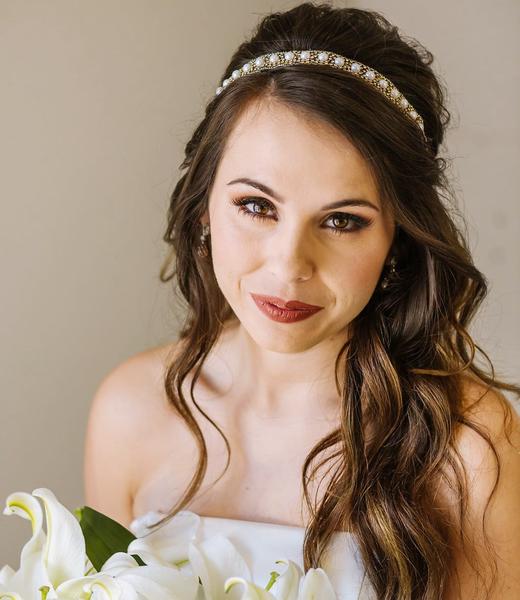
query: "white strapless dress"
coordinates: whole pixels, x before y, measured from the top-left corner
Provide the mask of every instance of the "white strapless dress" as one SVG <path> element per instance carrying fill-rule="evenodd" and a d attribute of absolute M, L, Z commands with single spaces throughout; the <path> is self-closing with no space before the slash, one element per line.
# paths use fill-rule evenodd
<path fill-rule="evenodd" d="M 265 588 L 272 570 L 280 570 L 275 561 L 281 559 L 290 559 L 303 570 L 303 548 L 304 528 L 300 527 L 216 517 L 199 516 L 200 521 L 196 539 L 201 541 L 218 534 L 226 537 L 244 558 L 250 569 L 253 583 Z M 322 561 L 322 567 L 327 574 L 336 594 L 338 600 L 376 600 L 376 595 L 366 575 L 355 537 L 351 532 L 336 532 Z M 164 515 L 158 512 L 151 511 L 133 520 L 129 528 L 138 538 L 147 534 L 148 527 Z"/>

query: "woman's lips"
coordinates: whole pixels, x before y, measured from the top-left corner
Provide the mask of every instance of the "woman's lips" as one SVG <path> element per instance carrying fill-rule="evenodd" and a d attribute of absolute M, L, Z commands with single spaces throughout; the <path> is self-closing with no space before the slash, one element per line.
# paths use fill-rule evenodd
<path fill-rule="evenodd" d="M 273 298 L 273 297 L 251 294 L 252 297 L 259 309 L 267 316 L 274 321 L 288 323 L 300 321 L 310 317 L 323 308 L 324 307 L 298 308 L 283 308 L 269 302 L 266 298 Z M 296 302 L 299 304 L 307 307 L 312 306 L 307 304 Z M 286 304 L 295 305 L 291 302 Z M 279 301 L 281 299 L 275 299 Z"/>
<path fill-rule="evenodd" d="M 280 308 L 292 310 L 290 309 L 314 309 L 320 309 L 324 307 L 309 304 L 301 302 L 297 300 L 284 301 L 284 300 L 278 297 L 265 295 L 255 294 L 251 294 L 254 298 L 259 300 L 263 302 L 267 302 L 276 306 Z"/>

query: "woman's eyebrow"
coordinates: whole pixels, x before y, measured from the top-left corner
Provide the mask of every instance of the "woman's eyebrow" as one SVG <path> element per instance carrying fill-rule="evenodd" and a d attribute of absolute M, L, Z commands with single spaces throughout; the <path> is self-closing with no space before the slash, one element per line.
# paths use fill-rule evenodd
<path fill-rule="evenodd" d="M 277 200 L 281 203 L 283 203 L 284 199 L 276 193 L 267 185 L 247 177 L 240 177 L 230 181 L 227 185 L 230 185 L 238 183 L 242 183 L 253 187 Z M 338 208 L 344 206 L 367 206 L 379 212 L 379 208 L 374 204 L 366 199 L 353 198 L 351 199 L 345 199 L 333 202 L 323 206 L 321 210 L 328 210 Z"/>

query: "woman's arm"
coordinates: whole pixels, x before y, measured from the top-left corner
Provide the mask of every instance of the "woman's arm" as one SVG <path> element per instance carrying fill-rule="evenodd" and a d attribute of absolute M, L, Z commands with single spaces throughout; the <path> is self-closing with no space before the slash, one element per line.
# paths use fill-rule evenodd
<path fill-rule="evenodd" d="M 132 357 L 116 367 L 104 378 L 96 392 L 92 402 L 86 432 L 84 452 L 84 476 L 85 504 L 107 515 L 127 527 L 133 519 L 132 505 L 135 482 L 135 467 L 138 458 L 137 454 L 141 445 L 139 438 L 139 421 L 143 416 L 142 402 L 139 401 L 142 384 L 140 373 L 139 357 Z"/>

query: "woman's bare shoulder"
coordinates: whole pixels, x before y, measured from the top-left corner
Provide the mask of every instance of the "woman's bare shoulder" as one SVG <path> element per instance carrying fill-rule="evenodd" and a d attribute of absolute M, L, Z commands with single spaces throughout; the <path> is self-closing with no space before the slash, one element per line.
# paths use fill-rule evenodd
<path fill-rule="evenodd" d="M 118 413 L 121 419 L 124 413 L 130 418 L 141 415 L 143 411 L 150 415 L 150 411 L 154 410 L 161 396 L 164 385 L 164 378 L 169 360 L 174 356 L 178 344 L 174 342 L 140 351 L 120 362 L 105 375 L 98 387 L 95 398 Z"/>
<path fill-rule="evenodd" d="M 175 354 L 175 342 L 138 352 L 120 362 L 103 377 L 96 390 L 91 403 L 86 430 L 84 450 L 84 481 L 86 504 L 125 524 L 131 519 L 134 488 L 140 476 L 143 461 L 146 461 L 146 452 L 154 438 L 150 433 L 156 429 L 156 424 L 164 422 L 164 417 L 172 415 L 164 394 L 164 376 L 167 363 Z"/>
<path fill-rule="evenodd" d="M 501 390 L 485 383 L 473 374 L 466 374 L 462 379 L 462 406 L 465 417 L 474 424 L 485 431 L 491 438 L 493 442 L 503 443 L 510 435 L 514 439 L 508 440 L 514 444 L 519 442 L 520 420 L 518 409 L 506 396 Z M 466 429 L 466 436 L 474 435 Z M 464 435 L 461 430 L 460 435 Z M 482 443 L 487 445 L 487 441 Z"/>
<path fill-rule="evenodd" d="M 485 548 L 483 524 L 485 515 L 485 528 L 489 543 L 498 556 L 497 571 L 500 598 L 512 598 L 520 583 L 520 573 L 516 558 L 520 550 L 520 518 L 517 508 L 520 501 L 520 419 L 517 409 L 499 389 L 489 386 L 472 375 L 464 377 L 462 388 L 464 416 L 475 427 L 464 425 L 458 429 L 454 444 L 458 455 L 457 461 L 466 474 L 468 502 L 463 522 L 464 538 L 470 542 L 470 548 Z M 447 600 L 463 597 L 481 598 L 474 590 L 475 573 L 468 557 L 454 534 L 452 572 L 449 583 L 449 590 L 443 598 Z M 453 479 L 453 473 L 449 473 L 447 478 L 438 486 L 436 497 L 437 505 L 447 513 L 454 524 L 460 525 L 458 519 L 459 499 Z M 481 571 L 482 578 L 489 584 L 492 573 Z M 492 555 L 485 555 L 484 565 L 491 565 Z"/>

